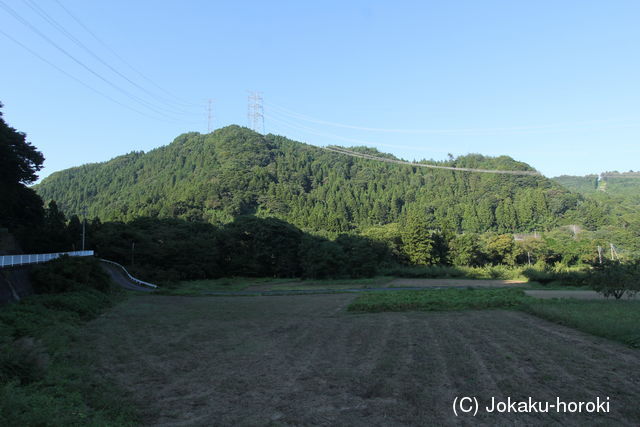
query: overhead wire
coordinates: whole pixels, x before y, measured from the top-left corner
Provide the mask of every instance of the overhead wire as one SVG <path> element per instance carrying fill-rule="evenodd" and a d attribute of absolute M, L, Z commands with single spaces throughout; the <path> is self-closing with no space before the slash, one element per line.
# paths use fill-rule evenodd
<path fill-rule="evenodd" d="M 187 101 L 177 96 L 155 82 L 140 71 L 120 55 L 97 35 L 74 14 L 58 0 L 54 0 L 62 10 L 63 10 L 80 26 L 115 57 L 145 80 L 175 100 L 173 101 L 187 107 L 203 107 L 205 104 L 199 104 Z"/>
<path fill-rule="evenodd" d="M 264 116 L 284 126 L 294 130 L 310 133 L 315 135 L 347 142 L 358 143 L 356 144 L 379 146 L 394 148 L 403 148 L 407 149 L 446 153 L 447 151 L 427 149 L 420 147 L 404 145 L 380 143 L 371 141 L 344 137 L 338 135 L 321 132 L 307 126 L 299 124 L 294 124 L 287 120 L 265 112 Z"/>
<path fill-rule="evenodd" d="M 330 146 L 315 146 L 318 148 L 336 153 L 358 158 L 398 164 L 424 168 L 447 170 L 462 172 L 488 173 L 493 174 L 532 176 L 541 176 L 541 172 L 535 171 L 488 169 L 435 165 L 426 163 L 403 161 L 405 160 L 387 158 L 351 150 L 341 147 L 328 145 Z M 265 113 L 266 117 L 291 128 L 313 133 L 322 136 L 360 143 L 377 145 L 368 141 L 356 140 L 349 138 L 345 138 L 334 135 L 324 134 L 320 132 L 315 132 L 313 129 L 303 125 L 297 125 L 289 123 L 271 115 Z M 381 146 L 386 144 L 377 144 Z M 398 147 L 397 145 L 392 147 Z"/>
<path fill-rule="evenodd" d="M 386 128 L 370 127 L 341 123 L 319 119 L 302 114 L 270 102 L 265 102 L 270 108 L 276 110 L 282 114 L 295 119 L 328 126 L 371 132 L 411 134 L 440 134 L 463 135 L 485 135 L 495 133 L 542 131 L 542 133 L 549 132 L 560 132 L 575 131 L 575 128 L 562 128 L 562 126 L 580 126 L 620 122 L 628 121 L 633 118 L 619 118 L 551 124 L 526 126 L 486 128 L 431 129 L 416 129 Z"/>
<path fill-rule="evenodd" d="M 147 102 L 132 94 L 109 80 L 85 64 L 49 38 L 14 10 L 1 0 L 0 1 L 0 6 L 17 20 L 29 28 L 54 47 L 90 73 L 131 99 L 143 105 L 147 108 L 164 117 L 170 119 L 175 119 L 152 106 Z"/>
<path fill-rule="evenodd" d="M 490 169 L 470 168 L 449 166 L 435 165 L 423 163 L 412 162 L 370 155 L 365 153 L 357 152 L 340 147 L 330 146 L 325 147 L 318 147 L 322 149 L 354 157 L 366 159 L 411 166 L 418 167 L 466 172 L 514 175 L 543 176 L 537 171 L 528 171 L 508 170 Z"/>
<path fill-rule="evenodd" d="M 150 115 L 142 111 L 123 103 L 103 92 L 84 82 L 42 56 L 33 50 L 1 29 L 0 30 L 0 34 L 1 34 L 39 59 L 88 89 L 109 100 L 118 105 L 144 116 L 156 120 L 166 120 L 163 118 L 158 118 Z"/>
<path fill-rule="evenodd" d="M 163 100 L 153 93 L 128 77 L 103 59 L 70 32 L 61 24 L 42 8 L 32 0 L 23 0 L 23 2 L 53 27 L 78 46 L 114 73 L 141 91 L 167 105 L 168 107 L 158 107 L 171 114 L 186 114 L 190 115 L 191 113 L 177 108 Z"/>

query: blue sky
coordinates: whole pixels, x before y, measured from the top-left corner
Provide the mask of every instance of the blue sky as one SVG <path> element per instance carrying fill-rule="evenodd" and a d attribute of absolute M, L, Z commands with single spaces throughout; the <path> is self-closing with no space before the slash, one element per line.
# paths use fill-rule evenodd
<path fill-rule="evenodd" d="M 473 152 L 491 155 L 505 154 L 529 163 L 547 176 L 640 169 L 640 57 L 637 52 L 640 41 L 640 2 L 634 1 L 297 1 L 154 1 L 0 0 L 0 48 L 3 60 L 0 69 L 0 93 L 5 121 L 21 131 L 44 153 L 47 160 L 41 176 L 82 163 L 102 161 L 135 150 L 147 150 L 169 143 L 183 131 L 207 132 L 207 99 L 213 98 L 213 129 L 230 124 L 247 125 L 247 90 L 259 90 L 264 96 L 265 130 L 317 145 L 370 145 L 407 159 L 439 159 Z M 74 60 L 40 36 L 38 32 L 69 54 Z"/>

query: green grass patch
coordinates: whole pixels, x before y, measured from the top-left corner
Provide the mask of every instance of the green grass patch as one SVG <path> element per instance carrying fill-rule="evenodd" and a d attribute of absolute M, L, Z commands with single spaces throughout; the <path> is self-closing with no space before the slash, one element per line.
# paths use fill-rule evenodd
<path fill-rule="evenodd" d="M 394 278 L 378 276 L 380 277 L 357 279 L 313 280 L 304 280 L 297 278 L 251 278 L 241 277 L 186 281 L 179 282 L 169 286 L 164 286 L 154 293 L 156 295 L 189 296 L 207 295 L 208 292 L 242 292 L 253 286 L 264 285 L 265 289 L 277 291 L 298 290 L 333 290 L 382 287 Z M 260 294 L 261 290 L 255 290 L 256 294 Z"/>
<path fill-rule="evenodd" d="M 430 290 L 370 292 L 359 295 L 357 299 L 348 306 L 348 311 L 361 312 L 408 311 L 437 311 L 494 309 L 519 307 L 527 298 L 522 289 L 440 289 Z"/>
<path fill-rule="evenodd" d="M 105 293 L 91 289 L 66 293 L 35 295 L 24 299 L 19 303 L 6 305 L 0 308 L 0 418 L 5 425 L 134 425 L 137 418 L 133 409 L 124 399 L 122 392 L 92 371 L 92 362 L 89 356 L 77 350 L 82 341 L 82 328 L 86 321 L 97 316 L 122 298 L 122 291 Z"/>
<path fill-rule="evenodd" d="M 548 284 L 543 284 L 534 281 L 530 281 L 523 285 L 521 289 L 530 290 L 554 290 L 571 291 L 575 291 L 592 290 L 592 288 L 586 285 L 581 286 L 565 285 L 561 283 L 557 282 L 552 282 Z"/>
<path fill-rule="evenodd" d="M 557 323 L 572 327 L 588 333 L 621 342 L 635 348 L 640 348 L 640 301 L 630 300 L 582 300 L 560 299 L 545 300 L 539 299 L 529 299 L 522 307 L 524 311 Z"/>
<path fill-rule="evenodd" d="M 286 283 L 276 283 L 270 288 L 273 290 L 317 290 L 364 289 L 383 287 L 393 280 L 393 277 L 381 276 L 377 276 L 379 277 L 356 279 L 344 279 L 322 280 L 302 280 Z"/>
<path fill-rule="evenodd" d="M 406 278 L 447 278 L 470 279 L 515 280 L 527 281 L 527 277 L 523 275 L 524 267 L 513 267 L 502 265 L 478 267 L 472 267 L 460 266 L 460 267 L 436 265 L 432 266 L 411 266 L 397 265 L 382 271 L 382 275 Z"/>
<path fill-rule="evenodd" d="M 234 277 L 232 278 L 206 279 L 202 280 L 181 281 L 162 287 L 153 294 L 158 295 L 185 296 L 193 296 L 202 295 L 206 292 L 222 292 L 227 291 L 232 292 L 245 291 L 249 286 L 256 285 L 296 282 L 300 279 L 264 278 L 256 278 Z"/>
<path fill-rule="evenodd" d="M 6 304 L 0 308 L 0 419 L 3 425 L 30 426 L 85 425 L 106 426 L 135 425 L 137 421 L 135 411 L 125 398 L 123 392 L 93 371 L 93 361 L 90 354 L 82 351 L 84 326 L 87 321 L 96 317 L 124 298 L 124 293 L 117 288 L 113 288 L 95 260 L 83 260 L 63 258 L 40 266 L 33 272 L 34 287 L 42 292 L 55 292 L 29 296 L 18 303 Z"/>

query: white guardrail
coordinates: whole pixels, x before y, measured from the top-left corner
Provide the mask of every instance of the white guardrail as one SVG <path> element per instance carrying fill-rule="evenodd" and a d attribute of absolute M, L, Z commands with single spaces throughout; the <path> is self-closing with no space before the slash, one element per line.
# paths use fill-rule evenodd
<path fill-rule="evenodd" d="M 65 255 L 72 256 L 94 256 L 94 250 L 87 250 L 85 251 L 61 252 L 57 253 L 35 254 L 4 255 L 0 257 L 0 268 L 10 267 L 24 265 L 47 262 Z"/>
<path fill-rule="evenodd" d="M 138 279 L 130 275 L 126 268 L 120 264 L 113 261 L 108 260 L 101 258 L 100 259 L 101 261 L 109 263 L 117 266 L 121 268 L 131 281 L 138 284 L 151 287 L 153 288 L 157 288 L 157 285 L 146 282 Z"/>

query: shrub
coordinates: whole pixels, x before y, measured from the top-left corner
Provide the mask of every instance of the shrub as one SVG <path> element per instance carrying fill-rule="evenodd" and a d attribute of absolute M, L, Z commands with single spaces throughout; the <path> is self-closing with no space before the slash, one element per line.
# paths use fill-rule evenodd
<path fill-rule="evenodd" d="M 108 277 L 99 264 L 98 260 L 92 257 L 72 257 L 64 256 L 55 260 L 34 267 L 31 272 L 31 280 L 35 291 L 40 294 L 45 293 L 51 294 L 89 289 L 93 289 L 101 291 L 106 291 L 110 289 L 111 283 Z"/>
<path fill-rule="evenodd" d="M 588 279 L 589 284 L 593 289 L 602 294 L 607 298 L 612 296 L 619 300 L 624 295 L 631 297 L 640 291 L 640 260 L 625 263 L 619 262 L 607 262 L 603 264 L 596 264 Z"/>

